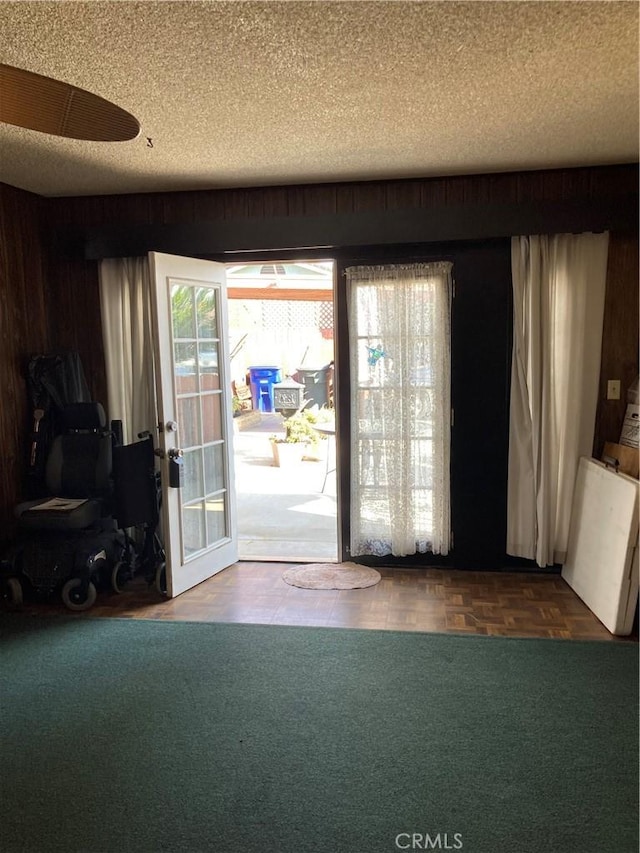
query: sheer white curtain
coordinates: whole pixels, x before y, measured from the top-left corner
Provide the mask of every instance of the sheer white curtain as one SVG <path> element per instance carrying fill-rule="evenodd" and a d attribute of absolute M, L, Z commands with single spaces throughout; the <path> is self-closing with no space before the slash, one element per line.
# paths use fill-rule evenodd
<path fill-rule="evenodd" d="M 352 267 L 348 269 L 351 382 L 351 555 L 408 555 L 418 553 L 448 554 L 450 538 L 450 334 L 451 266 L 450 262 L 424 264 Z"/>
<path fill-rule="evenodd" d="M 139 433 L 146 430 L 155 431 L 157 418 L 156 408 L 150 273 L 147 258 L 104 259 L 100 265 L 100 290 L 103 336 L 106 363 L 109 418 L 122 420 L 125 443 L 135 441 Z"/>
<path fill-rule="evenodd" d="M 512 238 L 512 265 L 514 308 L 514 325 L 510 417 L 507 553 L 536 560 L 541 567 L 565 561 L 573 493 L 579 457 L 592 452 L 599 379 L 608 246 L 608 234 L 592 234 L 516 237 Z"/>

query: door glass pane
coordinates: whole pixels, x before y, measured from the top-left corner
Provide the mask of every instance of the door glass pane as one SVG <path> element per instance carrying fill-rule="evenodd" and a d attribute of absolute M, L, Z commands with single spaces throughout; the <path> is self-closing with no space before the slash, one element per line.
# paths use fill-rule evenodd
<path fill-rule="evenodd" d="M 182 490 L 183 502 L 187 503 L 203 496 L 205 491 L 204 489 L 202 463 L 202 454 L 200 449 L 185 452 L 183 458 L 184 471 L 183 472 L 183 483 Z"/>
<path fill-rule="evenodd" d="M 213 390 L 217 390 L 220 388 L 219 355 L 218 344 L 215 342 L 199 342 L 199 359 L 200 387 L 202 391 Z"/>
<path fill-rule="evenodd" d="M 201 396 L 203 433 L 203 443 L 210 443 L 223 438 L 222 425 L 222 395 L 214 393 Z"/>
<path fill-rule="evenodd" d="M 201 445 L 201 436 L 199 410 L 199 398 L 196 396 L 180 398 L 177 401 L 178 425 L 180 446 L 184 449 Z"/>
<path fill-rule="evenodd" d="M 178 343 L 174 345 L 175 381 L 177 394 L 193 393 L 197 391 L 196 360 L 196 343 Z"/>
<path fill-rule="evenodd" d="M 196 338 L 195 330 L 196 326 L 195 319 L 196 315 L 195 310 L 193 287 L 186 285 L 173 284 L 171 290 L 173 333 L 174 339 L 183 338 Z"/>
<path fill-rule="evenodd" d="M 217 311 L 217 288 L 197 288 L 196 297 L 198 332 L 198 338 L 218 338 Z"/>
<path fill-rule="evenodd" d="M 183 554 L 185 558 L 198 551 L 203 550 L 206 546 L 204 500 L 187 505 L 183 504 L 182 514 L 183 518 Z"/>
<path fill-rule="evenodd" d="M 208 497 L 206 503 L 206 514 L 207 538 L 209 545 L 213 544 L 226 537 L 226 514 L 224 500 L 224 496 Z"/>
<path fill-rule="evenodd" d="M 207 494 L 218 491 L 225 487 L 225 479 L 223 445 L 221 444 L 204 447 L 205 486 Z"/>

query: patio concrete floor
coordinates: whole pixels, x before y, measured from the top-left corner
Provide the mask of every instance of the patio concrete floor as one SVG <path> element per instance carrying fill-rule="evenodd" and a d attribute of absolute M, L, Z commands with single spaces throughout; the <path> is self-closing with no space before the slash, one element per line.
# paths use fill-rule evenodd
<path fill-rule="evenodd" d="M 274 434 L 284 435 L 283 418 L 277 413 L 257 413 L 247 420 L 248 425 L 233 433 L 240 559 L 312 562 L 328 562 L 337 560 L 337 511 L 335 470 L 329 473 L 324 490 L 322 491 L 327 462 L 324 454 L 328 448 L 330 454 L 329 469 L 334 467 L 335 444 L 333 440 L 321 442 L 319 455 L 323 457 L 318 461 L 304 460 L 289 467 L 275 467 L 269 437 Z"/>

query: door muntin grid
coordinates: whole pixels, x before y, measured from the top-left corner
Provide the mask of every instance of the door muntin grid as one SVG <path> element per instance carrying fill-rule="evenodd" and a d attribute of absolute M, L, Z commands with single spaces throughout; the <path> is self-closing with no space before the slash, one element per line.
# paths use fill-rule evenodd
<path fill-rule="evenodd" d="M 225 445 L 227 440 L 224 417 L 222 343 L 220 336 L 220 290 L 218 286 L 173 279 L 169 281 L 172 324 L 175 410 L 179 427 L 178 440 L 183 452 L 183 485 L 181 491 L 181 545 L 183 563 L 230 540 L 228 472 L 225 460 Z"/>

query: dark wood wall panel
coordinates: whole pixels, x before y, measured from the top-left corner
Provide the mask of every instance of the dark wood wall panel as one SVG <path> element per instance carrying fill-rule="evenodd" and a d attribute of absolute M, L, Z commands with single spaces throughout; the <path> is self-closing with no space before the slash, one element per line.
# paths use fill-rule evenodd
<path fill-rule="evenodd" d="M 49 291 L 50 309 L 50 339 L 52 348 L 61 351 L 71 350 L 79 353 L 92 397 L 107 407 L 106 390 L 106 378 L 102 332 L 98 276 L 98 263 L 74 258 L 57 258 L 53 264 L 57 272 L 52 278 Z"/>
<path fill-rule="evenodd" d="M 505 204 L 517 202 L 542 201 L 556 202 L 617 196 L 637 191 L 637 170 L 635 166 L 614 166 L 529 172 L 372 182 L 248 188 L 185 192 L 52 199 L 47 201 L 57 224 L 100 225 L 124 222 L 131 224 L 167 224 L 225 219 L 262 218 L 286 216 L 313 216 L 370 211 L 437 208 L 445 204 Z"/>
<path fill-rule="evenodd" d="M 594 446 L 594 455 L 600 457 L 605 441 L 618 441 L 626 407 L 626 391 L 639 373 L 638 347 L 639 303 L 638 270 L 639 266 L 638 234 L 614 234 L 610 237 L 603 331 L 602 354 L 599 399 Z M 622 392 L 620 401 L 606 400 L 608 379 L 620 379 Z"/>
<path fill-rule="evenodd" d="M 0 445 L 2 452 L 0 467 L 0 549 L 6 545 L 14 530 L 13 509 L 22 498 L 27 456 L 30 405 L 25 378 L 25 368 L 31 354 L 46 351 L 50 345 L 47 309 L 49 298 L 46 260 L 40 233 L 41 198 L 0 183 L 0 387 L 3 393 L 0 408 Z"/>

